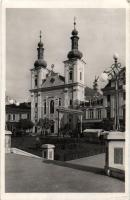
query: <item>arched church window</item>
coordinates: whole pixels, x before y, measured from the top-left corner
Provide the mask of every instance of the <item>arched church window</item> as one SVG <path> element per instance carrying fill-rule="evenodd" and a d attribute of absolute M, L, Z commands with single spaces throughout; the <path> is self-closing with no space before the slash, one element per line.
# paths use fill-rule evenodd
<path fill-rule="evenodd" d="M 61 98 L 59 98 L 59 106 L 61 106 Z"/>
<path fill-rule="evenodd" d="M 69 73 L 69 80 L 72 80 L 73 76 L 73 72 L 71 70 Z"/>
<path fill-rule="evenodd" d="M 35 78 L 35 86 L 37 86 L 37 78 Z"/>
<path fill-rule="evenodd" d="M 54 100 L 51 100 L 50 103 L 50 113 L 54 113 Z"/>
<path fill-rule="evenodd" d="M 82 72 L 80 72 L 80 80 L 82 80 Z"/>
<path fill-rule="evenodd" d="M 70 107 L 72 104 L 72 99 L 70 99 Z"/>
<path fill-rule="evenodd" d="M 44 114 L 46 114 L 46 99 L 44 102 Z"/>

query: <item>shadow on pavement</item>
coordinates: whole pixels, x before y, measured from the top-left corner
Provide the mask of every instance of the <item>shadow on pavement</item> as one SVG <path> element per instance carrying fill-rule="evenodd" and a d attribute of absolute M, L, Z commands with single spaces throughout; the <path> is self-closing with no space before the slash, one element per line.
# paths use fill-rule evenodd
<path fill-rule="evenodd" d="M 91 172 L 102 175 L 105 175 L 105 172 L 103 168 L 94 167 L 90 166 L 85 166 L 77 164 L 64 162 L 60 161 L 52 160 L 44 160 L 43 162 L 57 165 L 60 166 L 71 168 L 79 170 Z"/>

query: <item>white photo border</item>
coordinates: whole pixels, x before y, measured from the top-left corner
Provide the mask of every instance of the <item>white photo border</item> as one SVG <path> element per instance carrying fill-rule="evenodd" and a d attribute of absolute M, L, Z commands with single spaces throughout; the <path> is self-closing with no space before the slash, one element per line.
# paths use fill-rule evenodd
<path fill-rule="evenodd" d="M 61 200 L 69 200 L 73 199 L 78 200 L 92 200 L 99 199 L 108 200 L 106 199 L 117 200 L 115 199 L 122 200 L 129 199 L 129 180 L 130 176 L 128 164 L 129 160 L 128 159 L 130 150 L 129 145 L 130 147 L 130 138 L 129 134 L 130 130 L 130 121 L 129 123 L 130 117 L 130 89 L 129 84 L 130 86 L 130 5 L 129 0 L 101 0 L 71 0 L 66 1 L 61 0 L 57 1 L 53 0 L 38 0 L 40 1 L 31 0 L 25 1 L 27 0 L 3 0 L 1 3 L 1 7 L 2 15 L 1 13 L 2 29 L 2 66 L 0 70 L 1 72 L 1 82 L 0 89 L 1 89 L 0 93 L 1 103 L 0 107 L 1 113 L 0 119 L 1 125 L 0 124 L 1 142 L 1 192 L 1 199 L 4 200 L 26 200 L 26 199 L 30 200 L 35 199 L 39 200 L 43 199 L 48 200 L 54 199 Z M 127 110 L 126 115 L 126 153 L 125 157 L 126 163 L 126 175 L 125 186 L 126 190 L 125 193 L 18 193 L 5 193 L 5 160 L 4 141 L 5 129 L 4 131 L 5 123 L 5 89 L 6 59 L 6 8 L 126 8 L 126 65 L 126 94 L 127 92 L 126 99 L 126 106 Z"/>

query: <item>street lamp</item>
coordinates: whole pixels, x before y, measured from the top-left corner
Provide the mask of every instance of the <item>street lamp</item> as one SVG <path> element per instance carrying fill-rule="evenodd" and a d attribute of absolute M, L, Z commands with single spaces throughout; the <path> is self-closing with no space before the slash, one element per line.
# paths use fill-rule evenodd
<path fill-rule="evenodd" d="M 102 75 L 102 78 L 104 78 L 104 80 L 110 80 L 111 78 L 115 79 L 115 114 L 114 129 L 117 131 L 121 130 L 120 129 L 119 114 L 119 78 L 120 74 L 119 73 L 122 68 L 121 65 L 122 64 L 118 62 L 118 57 L 119 57 L 117 53 L 116 53 L 113 55 L 114 63 L 111 65 L 110 70 L 105 70 Z"/>

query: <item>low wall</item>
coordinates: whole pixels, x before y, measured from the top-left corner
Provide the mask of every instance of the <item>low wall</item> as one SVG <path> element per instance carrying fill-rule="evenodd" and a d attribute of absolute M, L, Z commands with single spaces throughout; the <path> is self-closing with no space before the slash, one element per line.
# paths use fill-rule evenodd
<path fill-rule="evenodd" d="M 28 157 L 41 158 L 41 157 L 35 155 L 27 152 L 19 149 L 17 148 L 11 148 L 11 153 L 17 154 L 20 155 L 28 156 Z"/>

